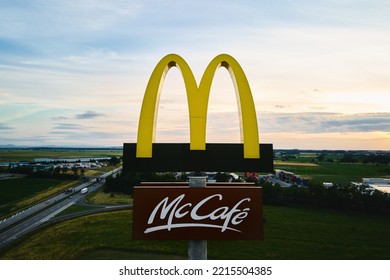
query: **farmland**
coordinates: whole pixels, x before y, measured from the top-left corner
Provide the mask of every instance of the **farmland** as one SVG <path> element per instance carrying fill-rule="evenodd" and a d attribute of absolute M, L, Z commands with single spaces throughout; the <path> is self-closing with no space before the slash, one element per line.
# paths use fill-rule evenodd
<path fill-rule="evenodd" d="M 294 162 L 280 162 L 275 164 L 275 168 L 289 171 L 307 178 L 310 180 L 310 184 L 316 184 L 320 185 L 324 182 L 332 182 L 336 184 L 348 184 L 351 182 L 361 182 L 363 177 L 382 177 L 390 174 L 389 165 L 380 165 L 357 163 L 332 163 L 324 162 L 313 165 L 308 165 L 300 163 L 294 164 Z"/>
<path fill-rule="evenodd" d="M 2 148 L 0 151 L 0 162 L 12 162 L 27 161 L 31 161 L 36 158 L 77 158 L 100 157 L 109 157 L 113 156 L 122 157 L 122 149 L 87 149 L 79 148 L 81 149 L 73 148 L 22 148 L 8 149 Z"/>
<path fill-rule="evenodd" d="M 363 177 L 385 177 L 390 176 L 390 152 L 382 152 L 378 155 L 373 152 L 366 152 L 347 153 L 343 151 L 313 152 L 304 152 L 295 150 L 287 153 L 277 152 L 274 162 L 275 169 L 280 169 L 292 172 L 309 179 L 311 185 L 322 185 L 322 182 L 332 182 L 335 184 L 347 185 L 351 182 L 361 182 Z M 370 160 L 374 157 L 378 161 Z"/>

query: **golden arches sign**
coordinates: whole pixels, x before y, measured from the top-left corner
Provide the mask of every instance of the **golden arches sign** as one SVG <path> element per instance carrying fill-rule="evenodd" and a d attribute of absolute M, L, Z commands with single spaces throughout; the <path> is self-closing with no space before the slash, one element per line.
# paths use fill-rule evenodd
<path fill-rule="evenodd" d="M 159 102 L 159 98 L 165 77 L 170 68 L 177 66 L 182 74 L 186 88 L 190 122 L 190 150 L 206 150 L 206 125 L 209 95 L 212 82 L 216 70 L 220 67 L 224 67 L 229 71 L 234 85 L 238 103 L 241 134 L 241 139 L 244 145 L 244 158 L 251 159 L 255 159 L 260 158 L 259 139 L 256 113 L 250 88 L 245 74 L 238 62 L 232 56 L 225 54 L 218 55 L 210 62 L 205 71 L 198 87 L 192 71 L 184 59 L 178 55 L 174 54 L 169 54 L 160 60 L 156 66 L 151 76 L 146 89 L 141 110 L 139 122 L 136 152 L 136 158 L 152 158 L 152 149 L 155 133 L 157 113 Z"/>

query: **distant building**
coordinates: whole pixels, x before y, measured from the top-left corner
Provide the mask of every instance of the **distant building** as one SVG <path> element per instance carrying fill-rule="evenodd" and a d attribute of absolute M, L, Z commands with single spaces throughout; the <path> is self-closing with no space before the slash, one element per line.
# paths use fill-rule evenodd
<path fill-rule="evenodd" d="M 289 187 L 293 185 L 300 187 L 308 186 L 308 179 L 300 176 L 288 171 L 277 169 L 275 169 L 274 174 L 275 175 L 268 176 L 264 179 L 272 183 L 277 183 L 282 187 Z"/>
<path fill-rule="evenodd" d="M 86 162 L 105 161 L 110 160 L 110 157 L 97 157 L 93 158 L 35 158 L 31 161 L 34 163 L 69 163 L 82 162 Z"/>
<path fill-rule="evenodd" d="M 303 186 L 307 186 L 308 184 L 308 179 L 304 178 L 299 175 L 297 175 L 292 172 L 276 169 L 275 172 L 275 177 L 279 180 L 292 185 Z"/>
<path fill-rule="evenodd" d="M 366 187 L 374 189 L 387 194 L 389 197 L 390 195 L 390 179 L 380 178 L 363 178 L 362 181 L 362 185 Z"/>
<path fill-rule="evenodd" d="M 389 187 L 390 187 L 390 179 L 380 178 L 362 178 L 363 185 L 375 184 L 386 185 Z"/>

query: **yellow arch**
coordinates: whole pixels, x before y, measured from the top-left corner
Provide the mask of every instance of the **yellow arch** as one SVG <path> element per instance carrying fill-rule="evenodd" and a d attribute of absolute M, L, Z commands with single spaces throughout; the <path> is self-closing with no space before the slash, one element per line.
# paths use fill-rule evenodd
<path fill-rule="evenodd" d="M 226 54 L 222 54 L 216 57 L 210 62 L 203 75 L 200 84 L 198 88 L 192 72 L 190 68 L 183 58 L 175 54 L 169 54 L 160 60 L 153 71 L 148 83 L 143 100 L 139 122 L 137 141 L 137 147 L 136 156 L 139 158 L 152 158 L 152 145 L 155 135 L 156 121 L 160 95 L 162 86 L 166 75 L 170 68 L 175 66 L 178 67 L 183 77 L 187 94 L 190 123 L 190 150 L 205 150 L 206 146 L 206 125 L 209 95 L 212 82 L 216 70 L 221 66 L 226 68 L 230 73 L 235 89 L 239 111 L 241 138 L 244 145 L 244 158 L 260 158 L 259 145 L 259 140 L 256 114 L 250 87 L 242 68 L 234 58 Z"/>

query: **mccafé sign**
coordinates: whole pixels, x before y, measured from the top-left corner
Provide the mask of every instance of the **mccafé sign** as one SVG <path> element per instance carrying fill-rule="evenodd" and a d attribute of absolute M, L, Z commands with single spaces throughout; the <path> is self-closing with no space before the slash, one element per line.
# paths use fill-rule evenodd
<path fill-rule="evenodd" d="M 137 143 L 125 143 L 123 151 L 123 172 L 176 172 L 180 171 L 189 172 L 212 171 L 231 172 L 273 172 L 273 153 L 272 144 L 260 144 L 259 140 L 256 113 L 250 88 L 242 68 L 234 58 L 226 54 L 217 55 L 208 65 L 198 86 L 191 70 L 183 58 L 175 54 L 171 54 L 164 57 L 156 66 L 149 80 L 143 100 L 139 121 Z M 198 188 L 173 184 L 158 186 L 140 186 L 134 188 L 133 219 L 133 239 L 188 239 L 192 240 L 203 239 L 262 239 L 262 188 L 246 185 L 236 186 L 228 185 L 210 186 Z M 209 95 L 212 82 L 215 72 L 220 67 L 226 68 L 231 75 L 237 97 L 242 143 L 234 144 L 206 143 L 206 125 Z M 182 74 L 186 90 L 189 111 L 190 143 L 154 143 L 157 114 L 161 91 L 165 77 L 171 67 L 178 67 Z"/>
<path fill-rule="evenodd" d="M 262 199 L 261 188 L 253 186 L 233 187 L 217 187 L 191 188 L 182 186 L 173 188 L 163 187 L 147 187 L 143 186 L 135 188 L 133 212 L 133 239 L 180 239 L 201 240 L 224 239 L 243 239 L 256 240 L 263 239 L 262 222 Z"/>

